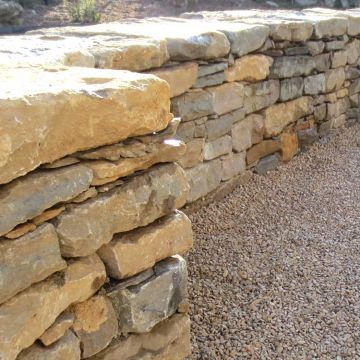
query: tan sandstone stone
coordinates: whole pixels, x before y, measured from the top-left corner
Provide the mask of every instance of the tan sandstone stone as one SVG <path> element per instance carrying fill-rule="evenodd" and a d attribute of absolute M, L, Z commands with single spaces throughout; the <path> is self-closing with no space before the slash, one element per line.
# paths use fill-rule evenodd
<path fill-rule="evenodd" d="M 41 214 L 32 219 L 32 221 L 34 224 L 38 226 L 45 222 L 54 218 L 60 214 L 65 210 L 65 206 L 61 206 L 56 208 L 50 209 L 45 211 Z"/>
<path fill-rule="evenodd" d="M 99 352 L 107 347 L 113 338 L 117 336 L 118 332 L 118 324 L 116 314 L 110 300 L 105 296 L 98 295 L 91 298 L 82 303 L 76 304 L 71 308 L 75 316 L 73 328 L 80 341 L 82 353 L 82 358 L 87 358 Z"/>
<path fill-rule="evenodd" d="M 11 231 L 5 234 L 4 237 L 8 239 L 15 239 L 28 233 L 36 229 L 36 225 L 34 223 L 28 222 L 17 226 Z"/>
<path fill-rule="evenodd" d="M 80 343 L 78 338 L 74 335 L 72 331 L 68 330 L 64 337 L 62 338 L 54 344 L 48 347 L 44 347 L 38 343 L 33 344 L 32 346 L 20 353 L 20 355 L 15 359 L 20 360 L 80 360 L 81 358 Z"/>
<path fill-rule="evenodd" d="M 30 233 L 15 240 L 4 240 L 0 241 L 0 277 L 1 281 L 0 292 L 0 304 L 4 302 L 19 292 L 25 289 L 35 282 L 41 281 L 55 272 L 66 268 L 66 262 L 61 258 L 58 240 L 54 227 L 50 224 L 40 226 L 37 230 Z"/>
<path fill-rule="evenodd" d="M 225 77 L 226 81 L 230 82 L 235 81 L 245 81 L 254 82 L 266 79 L 270 72 L 270 68 L 273 62 L 273 58 L 263 55 L 246 55 L 246 56 L 236 59 L 234 65 L 226 70 L 225 71 Z"/>
<path fill-rule="evenodd" d="M 312 111 L 312 97 L 303 97 L 287 102 L 274 105 L 264 110 L 263 113 L 265 119 L 264 124 L 265 130 L 264 137 L 270 137 L 275 136 L 281 133 L 284 128 L 289 124 L 311 113 Z"/>
<path fill-rule="evenodd" d="M 108 274 L 112 277 L 118 279 L 127 278 L 151 267 L 157 262 L 161 260 L 176 254 L 183 254 L 189 250 L 192 246 L 193 238 L 191 223 L 187 216 L 179 211 L 162 218 L 154 223 L 142 228 L 136 229 L 125 234 L 117 234 L 110 243 L 102 246 L 97 252 L 105 264 Z"/>
<path fill-rule="evenodd" d="M 194 85 L 197 79 L 198 75 L 198 64 L 190 62 L 169 67 L 165 67 L 160 69 L 156 69 L 148 72 L 155 75 L 164 80 L 169 84 L 170 88 L 170 96 L 173 97 L 180 95 L 184 93 Z"/>
<path fill-rule="evenodd" d="M 0 359 L 14 360 L 20 351 L 32 345 L 56 319 L 68 306 L 74 303 L 84 301 L 92 295 L 101 287 L 105 280 L 106 276 L 105 269 L 103 264 L 97 255 L 94 255 L 72 262 L 65 271 L 55 274 L 43 281 L 28 288 L 0 306 L 0 336 L 1 340 L 0 347 Z"/>
<path fill-rule="evenodd" d="M 184 155 L 178 161 L 179 164 L 184 168 L 189 168 L 193 167 L 202 162 L 204 157 L 204 153 L 205 139 L 201 138 L 197 139 L 194 139 L 186 143 L 186 151 Z"/>
<path fill-rule="evenodd" d="M 133 178 L 122 186 L 113 189 L 81 204 L 71 206 L 57 218 L 56 228 L 60 239 L 60 245 L 63 256 L 72 257 L 85 256 L 91 254 L 104 244 L 109 242 L 115 233 L 128 231 L 140 226 L 145 226 L 160 217 L 169 213 L 173 210 L 184 205 L 188 191 L 188 185 L 184 172 L 179 165 L 172 164 L 165 164 L 154 168 L 144 174 Z"/>
<path fill-rule="evenodd" d="M 132 136 L 150 133 L 164 129 L 172 118 L 169 112 L 169 88 L 166 82 L 151 75 L 118 71 L 83 68 L 42 69 L 38 68 L 27 69 L 0 69 L 0 77 L 2 85 L 0 93 L 0 111 L 2 115 L 0 121 L 0 183 L 5 183 L 32 170 L 41 164 L 51 162 L 77 151 L 113 143 Z M 18 87 L 19 82 L 29 84 L 29 86 Z"/>
<path fill-rule="evenodd" d="M 73 325 L 74 321 L 74 315 L 70 312 L 66 311 L 59 315 L 59 316 L 56 320 L 39 338 L 43 345 L 48 346 L 49 346 L 57 341 L 64 336 L 64 335 L 69 328 Z"/>
<path fill-rule="evenodd" d="M 282 160 L 283 162 L 287 162 L 289 161 L 298 153 L 299 149 L 299 142 L 298 137 L 296 133 L 282 133 L 280 136 L 281 150 Z"/>
<path fill-rule="evenodd" d="M 280 141 L 276 140 L 265 140 L 255 145 L 248 150 L 246 155 L 247 165 L 251 165 L 255 163 L 262 158 L 268 155 L 272 154 L 277 151 L 281 149 Z"/>
<path fill-rule="evenodd" d="M 222 164 L 222 180 L 225 181 L 230 179 L 236 176 L 242 172 L 246 170 L 246 152 L 241 152 L 239 153 L 231 153 L 228 155 L 224 156 L 221 158 Z"/>

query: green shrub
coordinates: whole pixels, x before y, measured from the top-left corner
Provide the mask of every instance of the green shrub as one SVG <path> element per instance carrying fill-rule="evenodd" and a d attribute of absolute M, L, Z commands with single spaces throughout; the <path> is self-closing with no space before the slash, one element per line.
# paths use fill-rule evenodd
<path fill-rule="evenodd" d="M 101 16 L 96 7 L 96 0 L 65 0 L 68 11 L 71 17 L 73 22 L 88 23 L 95 23 L 100 21 Z"/>

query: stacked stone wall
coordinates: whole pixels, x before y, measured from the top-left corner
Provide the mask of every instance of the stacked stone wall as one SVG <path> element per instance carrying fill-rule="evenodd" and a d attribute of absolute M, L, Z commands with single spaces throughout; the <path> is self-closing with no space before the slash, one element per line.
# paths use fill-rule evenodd
<path fill-rule="evenodd" d="M 328 136 L 332 130 L 358 121 L 360 84 L 360 10 L 342 11 L 312 9 L 301 12 L 277 11 L 242 11 L 190 13 L 179 19 L 161 18 L 79 27 L 54 28 L 14 37 L 0 37 L 0 135 L 0 359 L 183 359 L 190 353 L 189 328 L 186 299 L 186 262 L 182 257 L 192 246 L 191 223 L 184 213 L 176 209 L 224 194 L 239 183 L 250 180 L 253 173 L 263 174 L 290 160 L 300 151 Z"/>

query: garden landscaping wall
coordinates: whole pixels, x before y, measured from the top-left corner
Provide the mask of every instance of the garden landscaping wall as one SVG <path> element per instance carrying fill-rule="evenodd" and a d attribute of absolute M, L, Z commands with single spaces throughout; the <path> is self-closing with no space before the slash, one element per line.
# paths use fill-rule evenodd
<path fill-rule="evenodd" d="M 0 360 L 22 359 L 182 359 L 190 354 L 190 326 L 186 300 L 187 269 L 183 255 L 192 247 L 191 221 L 178 208 L 196 203 L 251 179 L 252 173 L 262 174 L 293 158 L 300 150 L 329 135 L 332 129 L 357 121 L 359 117 L 360 70 L 360 10 L 340 11 L 314 9 L 301 12 L 255 11 L 186 14 L 180 19 L 161 18 L 81 27 L 54 28 L 14 37 L 0 37 L 0 252 Z"/>

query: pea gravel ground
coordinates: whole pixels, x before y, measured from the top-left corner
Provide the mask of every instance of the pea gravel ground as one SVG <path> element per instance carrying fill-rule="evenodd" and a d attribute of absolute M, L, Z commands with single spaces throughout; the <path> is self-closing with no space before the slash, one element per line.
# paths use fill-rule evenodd
<path fill-rule="evenodd" d="M 302 153 L 290 162 L 264 177 L 255 176 L 253 181 L 238 188 L 223 200 L 212 204 L 191 215 L 196 238 L 194 249 L 188 257 L 190 282 L 189 291 L 191 306 L 193 349 L 192 359 L 335 359 L 360 359 L 360 124 L 337 132 L 326 142 L 316 144 L 309 151 Z"/>

